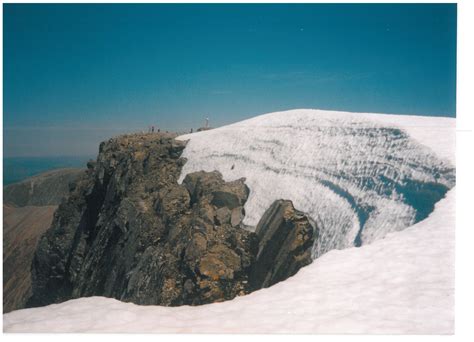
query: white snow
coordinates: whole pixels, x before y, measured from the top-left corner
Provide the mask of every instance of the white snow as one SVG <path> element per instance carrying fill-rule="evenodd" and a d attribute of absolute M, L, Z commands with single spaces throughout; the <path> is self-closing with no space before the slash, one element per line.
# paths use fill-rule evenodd
<path fill-rule="evenodd" d="M 321 229 L 322 237 L 314 249 L 315 261 L 291 278 L 273 286 L 227 302 L 194 307 L 177 307 L 141 306 L 101 297 L 83 298 L 41 308 L 21 310 L 4 315 L 4 332 L 154 332 L 263 333 L 353 333 L 451 334 L 454 328 L 454 188 L 440 201 L 427 219 L 413 225 L 415 210 L 403 201 L 403 196 L 380 180 L 381 175 L 402 186 L 407 179 L 424 182 L 438 182 L 452 189 L 454 182 L 455 119 L 445 118 L 337 112 L 314 110 L 294 110 L 267 114 L 217 129 L 181 136 L 189 141 L 183 155 L 188 160 L 183 169 L 181 180 L 190 172 L 219 170 L 227 181 L 244 177 L 250 189 L 244 224 L 255 226 L 264 211 L 277 199 L 292 199 L 296 208 L 309 214 Z M 363 247 L 353 248 L 354 240 L 362 224 L 356 208 L 371 208 L 362 233 Z"/>
<path fill-rule="evenodd" d="M 202 170 L 208 171 L 219 170 L 227 182 L 244 176 L 251 193 L 246 203 L 244 224 L 255 227 L 265 211 L 276 199 L 291 199 L 296 208 L 310 215 L 320 229 L 321 236 L 314 248 L 314 258 L 334 248 L 340 249 L 354 245 L 356 235 L 361 230 L 361 243 L 369 243 L 392 231 L 400 230 L 415 223 L 415 210 L 403 201 L 403 195 L 382 179 L 387 179 L 401 185 L 407 180 L 427 182 L 438 182 L 450 188 L 454 185 L 454 153 L 455 119 L 396 115 L 370 114 L 299 109 L 266 114 L 213 130 L 178 137 L 189 142 L 182 156 L 188 159 L 183 168 L 180 182 L 189 173 Z M 366 216 L 361 223 L 360 212 L 369 211 Z M 440 170 L 440 179 L 435 178 L 435 169 Z M 346 193 L 351 200 L 341 197 L 341 192 Z"/>
<path fill-rule="evenodd" d="M 141 332 L 182 333 L 330 333 L 341 334 L 350 333 L 383 334 L 452 334 L 454 329 L 454 225 L 455 189 L 447 193 L 446 198 L 437 203 L 435 211 L 426 219 L 403 231 L 389 234 L 385 238 L 361 247 L 330 251 L 285 281 L 231 301 L 195 307 L 175 307 L 141 306 L 101 297 L 82 298 L 40 308 L 15 311 L 3 316 L 4 332 Z"/>

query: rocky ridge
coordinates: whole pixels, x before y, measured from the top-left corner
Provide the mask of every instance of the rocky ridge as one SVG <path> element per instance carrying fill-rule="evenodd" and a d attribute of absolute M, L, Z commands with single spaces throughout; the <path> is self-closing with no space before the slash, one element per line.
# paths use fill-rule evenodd
<path fill-rule="evenodd" d="M 311 247 L 318 236 L 318 229 L 304 214 L 297 211 L 290 201 L 277 201 L 265 214 L 254 233 L 246 230 L 242 223 L 245 213 L 243 207 L 250 193 L 243 178 L 226 183 L 219 172 L 196 172 L 187 175 L 181 185 L 177 182 L 185 160 L 180 156 L 187 143 L 175 140 L 172 133 L 126 135 L 101 143 L 97 161 L 88 163 L 88 169 L 83 176 L 70 186 L 70 197 L 62 202 L 55 214 L 52 225 L 39 242 L 32 265 L 33 294 L 26 305 L 37 306 L 60 302 L 73 298 L 96 295 L 110 297 L 139 304 L 178 305 L 196 305 L 231 299 L 285 279 L 297 272 L 299 268 L 311 262 Z"/>

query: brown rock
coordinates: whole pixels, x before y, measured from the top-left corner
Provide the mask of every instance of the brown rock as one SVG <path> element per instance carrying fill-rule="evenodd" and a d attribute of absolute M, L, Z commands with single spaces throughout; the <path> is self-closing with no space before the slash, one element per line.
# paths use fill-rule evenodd
<path fill-rule="evenodd" d="M 171 134 L 144 134 L 114 138 L 101 144 L 97 161 L 75 185 L 68 199 L 59 206 L 50 228 L 39 241 L 32 264 L 32 296 L 28 302 L 29 306 L 45 305 L 83 296 L 105 296 L 144 305 L 196 305 L 231 299 L 261 287 L 268 286 L 293 274 L 302 266 L 310 262 L 311 246 L 317 235 L 307 217 L 295 210 L 289 201 L 277 201 L 265 214 L 254 233 L 241 228 L 244 215 L 243 207 L 250 193 L 243 178 L 226 183 L 219 172 L 199 172 L 188 174 L 181 185 L 177 183 L 184 161 L 180 156 L 185 143 L 177 143 Z"/>
<path fill-rule="evenodd" d="M 256 234 L 230 226 L 231 208 L 242 205 L 249 194 L 243 179 L 226 183 L 219 172 L 199 172 L 186 175 L 182 186 L 177 182 L 184 162 L 179 156 L 185 143 L 175 141 L 172 135 L 160 134 L 119 136 L 101 144 L 97 161 L 84 178 L 76 184 L 68 201 L 60 205 L 51 227 L 41 240 L 36 251 L 33 263 L 33 295 L 29 302 L 30 306 L 50 304 L 78 297 L 100 295 L 140 304 L 177 305 L 194 305 L 230 299 L 248 288 L 248 270 L 254 259 L 256 248 Z M 217 207 L 213 201 L 220 192 L 225 194 L 219 203 L 229 205 Z"/>
<path fill-rule="evenodd" d="M 216 210 L 216 215 L 215 217 L 218 225 L 219 223 L 220 225 L 229 223 L 229 222 L 231 219 L 231 212 L 228 207 L 223 207 Z"/>
<path fill-rule="evenodd" d="M 252 289 L 258 289 L 264 287 L 268 287 L 293 275 L 302 267 L 312 262 L 311 253 L 312 246 L 319 233 L 319 229 L 311 224 L 307 216 L 295 209 L 291 201 L 285 200 L 274 201 L 271 207 L 267 210 L 259 222 L 256 231 L 259 241 L 259 249 L 249 277 Z"/>
<path fill-rule="evenodd" d="M 231 225 L 234 227 L 238 227 L 242 221 L 244 217 L 243 210 L 243 208 L 239 206 L 239 207 L 234 208 L 231 213 Z"/>
<path fill-rule="evenodd" d="M 200 261 L 199 266 L 199 270 L 201 274 L 215 281 L 222 279 L 234 279 L 234 272 L 239 272 L 241 269 L 241 263 L 240 258 L 234 251 L 223 245 L 214 245 L 204 256 Z"/>

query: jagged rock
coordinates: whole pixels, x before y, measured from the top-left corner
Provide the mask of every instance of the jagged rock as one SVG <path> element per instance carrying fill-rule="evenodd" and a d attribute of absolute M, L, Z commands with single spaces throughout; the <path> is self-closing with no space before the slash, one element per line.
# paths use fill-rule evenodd
<path fill-rule="evenodd" d="M 201 171 L 186 175 L 185 179 L 183 180 L 183 184 L 186 188 L 190 194 L 192 202 L 196 202 L 197 198 L 209 194 L 211 189 L 217 188 L 221 185 L 222 181 L 219 176 L 220 174 L 218 171 L 208 172 Z"/>
<path fill-rule="evenodd" d="M 234 209 L 236 207 L 240 205 L 239 199 L 237 196 L 230 192 L 216 191 L 217 192 L 213 192 L 212 204 L 219 208 L 224 207 L 226 207 L 230 209 Z"/>
<path fill-rule="evenodd" d="M 259 222 L 256 231 L 259 241 L 259 248 L 255 263 L 252 266 L 250 277 L 251 288 L 256 289 L 268 287 L 293 275 L 302 267 L 312 262 L 311 253 L 311 249 L 318 236 L 319 231 L 315 224 L 311 224 L 307 216 L 295 209 L 292 202 L 287 200 L 280 200 L 274 202 L 271 207 L 267 210 Z"/>
<path fill-rule="evenodd" d="M 155 204 L 155 208 L 160 215 L 167 220 L 173 219 L 182 214 L 189 208 L 190 204 L 190 196 L 188 192 L 184 187 L 175 184 L 168 187 L 161 189 L 158 193 L 158 199 Z"/>
<path fill-rule="evenodd" d="M 179 305 L 186 304 L 194 305 L 229 299 L 248 291 L 248 273 L 257 250 L 256 234 L 231 226 L 231 209 L 246 202 L 249 191 L 242 179 L 226 183 L 219 172 L 200 172 L 188 175 L 181 186 L 177 182 L 183 162 L 179 157 L 185 143 L 177 142 L 171 134 L 129 135 L 113 139 L 101 144 L 97 162 L 90 163 L 85 177 L 77 182 L 68 200 L 60 205 L 55 215 L 52 226 L 42 238 L 36 251 L 32 266 L 33 294 L 28 304 L 32 306 L 48 304 L 82 296 L 101 295 L 141 304 Z M 226 194 L 223 201 L 215 203 L 216 193 Z M 225 201 L 230 196 L 233 201 Z"/>
<path fill-rule="evenodd" d="M 196 305 L 231 299 L 295 274 L 299 267 L 310 262 L 310 251 L 315 235 L 308 219 L 285 201 L 279 201 L 268 210 L 254 233 L 241 228 L 244 215 L 243 207 L 250 192 L 243 178 L 226 183 L 219 172 L 199 172 L 188 174 L 181 185 L 177 183 L 184 161 L 179 156 L 185 143 L 175 141 L 173 134 L 162 134 L 128 135 L 112 139 L 101 144 L 96 164 L 90 163 L 84 177 L 80 178 L 72 188 L 69 198 L 60 205 L 54 216 L 52 225 L 39 242 L 32 264 L 32 295 L 27 306 L 45 305 L 83 296 L 106 296 L 139 304 L 180 305 Z"/>
<path fill-rule="evenodd" d="M 215 281 L 222 279 L 234 279 L 234 273 L 241 271 L 241 261 L 239 256 L 231 249 L 222 244 L 215 245 L 208 250 L 200 260 L 198 267 L 199 273 Z"/>
<path fill-rule="evenodd" d="M 249 194 L 249 190 L 245 183 L 245 177 L 231 182 L 224 182 L 221 175 L 218 171 L 208 172 L 201 171 L 192 174 L 188 174 L 183 181 L 191 196 L 193 202 L 196 198 L 204 196 L 209 197 L 211 204 L 219 208 L 226 207 L 232 210 L 236 207 L 244 204 L 247 199 Z"/>

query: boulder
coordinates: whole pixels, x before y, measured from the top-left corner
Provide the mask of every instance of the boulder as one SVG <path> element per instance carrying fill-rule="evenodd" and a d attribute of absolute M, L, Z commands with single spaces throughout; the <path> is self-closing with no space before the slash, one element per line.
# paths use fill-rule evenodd
<path fill-rule="evenodd" d="M 245 215 L 244 216 L 244 211 L 243 207 L 239 206 L 232 209 L 230 222 L 233 227 L 238 227 L 242 221 Z"/>
<path fill-rule="evenodd" d="M 216 214 L 215 216 L 217 224 L 225 224 L 230 222 L 231 220 L 231 212 L 228 207 L 222 207 L 216 210 Z"/>
<path fill-rule="evenodd" d="M 257 226 L 256 231 L 259 243 L 259 247 L 255 262 L 252 266 L 249 277 L 252 290 L 271 286 L 276 283 L 284 280 L 293 275 L 302 267 L 307 265 L 312 262 L 311 251 L 315 241 L 319 235 L 319 231 L 315 224 L 311 224 L 309 218 L 301 212 L 295 209 L 292 202 L 288 200 L 279 200 L 274 202 L 271 206 L 264 214 Z"/>
<path fill-rule="evenodd" d="M 235 208 L 241 204 L 238 197 L 233 193 L 232 192 L 222 191 L 216 191 L 212 193 L 212 199 L 211 203 L 217 207 L 219 208 L 226 207 L 230 209 L 234 209 Z"/>

